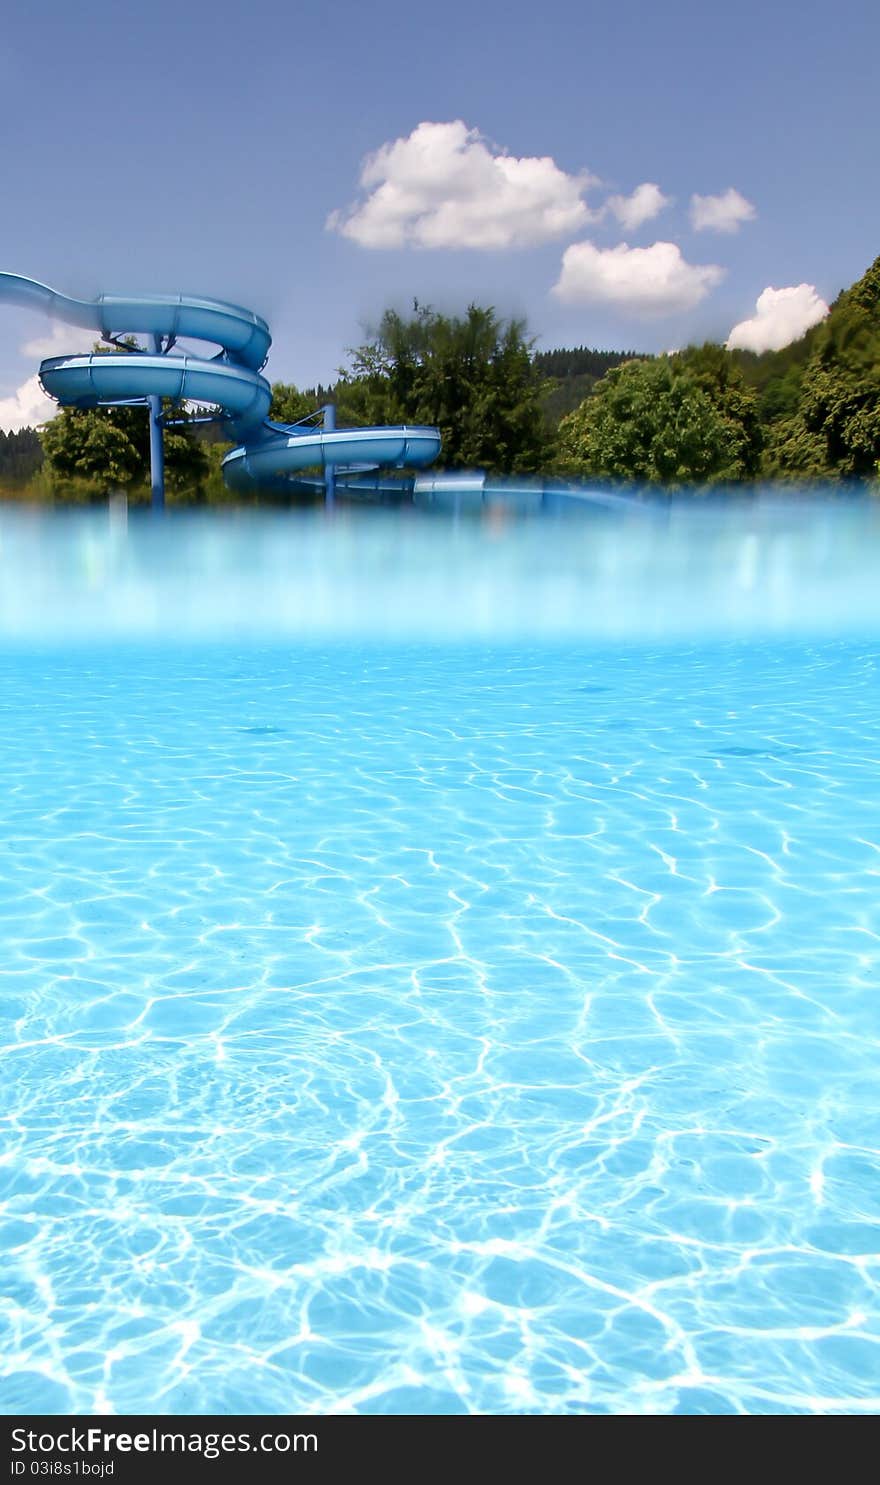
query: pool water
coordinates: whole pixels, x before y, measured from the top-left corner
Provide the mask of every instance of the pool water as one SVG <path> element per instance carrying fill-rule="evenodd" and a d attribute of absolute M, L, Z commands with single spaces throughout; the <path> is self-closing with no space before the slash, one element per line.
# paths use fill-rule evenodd
<path fill-rule="evenodd" d="M 51 530 L 65 560 L 50 570 L 15 525 L 6 570 L 22 601 L 0 649 L 0 940 L 0 1245 L 0 1404 L 5 1412 L 872 1412 L 880 1405 L 880 843 L 878 642 L 835 610 L 807 634 L 781 622 L 658 636 L 575 626 L 519 622 L 497 635 L 474 617 L 448 637 L 354 626 L 238 628 L 223 636 L 176 631 L 158 578 L 139 633 L 87 632 L 102 601 L 114 613 L 133 558 L 99 541 L 100 566 L 64 565 L 87 526 Z M 227 557 L 199 569 L 207 601 L 214 589 Z M 27 609 L 21 550 L 30 551 L 36 601 Z M 311 537 L 342 565 L 339 530 Z M 598 532 L 590 549 L 598 566 L 611 536 Z M 401 598 L 376 593 L 374 619 Z"/>

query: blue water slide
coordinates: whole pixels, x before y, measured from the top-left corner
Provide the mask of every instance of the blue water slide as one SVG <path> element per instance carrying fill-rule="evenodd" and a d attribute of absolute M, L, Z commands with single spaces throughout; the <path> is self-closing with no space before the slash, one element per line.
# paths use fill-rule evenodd
<path fill-rule="evenodd" d="M 80 328 L 91 330 L 115 347 L 111 350 L 53 357 L 42 362 L 38 374 L 44 390 L 63 407 L 90 408 L 145 401 L 151 408 L 151 430 L 159 428 L 159 398 L 217 406 L 236 445 L 223 462 L 224 477 L 230 486 L 243 491 L 264 487 L 284 490 L 301 471 L 319 468 L 335 479 L 336 470 L 360 479 L 366 469 L 420 467 L 430 465 L 440 452 L 440 432 L 430 427 L 318 428 L 309 423 L 284 425 L 268 421 L 272 389 L 261 374 L 272 341 L 267 323 L 252 311 L 224 301 L 182 295 L 102 296 L 90 301 L 63 296 L 42 283 L 13 274 L 0 273 L 0 301 L 44 312 Z M 178 349 L 178 340 L 206 342 L 219 348 L 212 357 Z M 126 337 L 147 336 L 150 348 L 124 344 Z"/>
<path fill-rule="evenodd" d="M 432 427 L 399 426 L 344 428 L 330 431 L 264 422 L 261 438 L 246 443 L 228 453 L 223 464 L 224 477 L 231 488 L 263 487 L 274 488 L 277 480 L 317 466 L 345 470 L 354 481 L 366 470 L 380 468 L 425 467 L 437 457 L 440 447 L 439 431 Z"/>
<path fill-rule="evenodd" d="M 509 513 L 575 513 L 586 508 L 616 512 L 640 507 L 644 504 L 633 496 L 591 486 L 575 480 L 534 476 L 488 476 L 484 471 L 471 471 L 430 473 L 416 476 L 412 483 L 412 499 L 415 506 L 457 513 L 502 509 Z"/>
<path fill-rule="evenodd" d="M 141 334 L 204 340 L 222 347 L 226 355 L 238 365 L 258 372 L 265 364 L 272 339 L 267 323 L 252 311 L 227 302 L 181 295 L 101 296 L 88 301 L 74 299 L 56 292 L 42 283 L 13 274 L 0 273 L 0 300 L 32 309 L 37 309 L 73 325 L 94 331 L 107 338 Z"/>
<path fill-rule="evenodd" d="M 183 295 L 99 296 L 91 301 L 68 297 L 33 279 L 0 272 L 0 301 L 40 311 L 102 337 L 109 349 L 54 357 L 42 361 L 38 373 L 44 390 L 63 407 L 91 408 L 142 402 L 150 409 L 151 468 L 154 505 L 164 503 L 161 399 L 218 408 L 225 432 L 236 445 L 222 461 L 225 483 L 243 493 L 260 490 L 313 496 L 323 491 L 329 500 L 337 487 L 353 498 L 391 502 L 405 495 L 422 507 L 457 512 L 503 509 L 523 513 L 633 504 L 626 497 L 558 480 L 488 477 L 480 471 L 401 476 L 385 471 L 426 469 L 440 453 L 440 433 L 435 427 L 411 426 L 336 428 L 332 406 L 292 426 L 268 420 L 272 389 L 262 373 L 272 341 L 267 323 L 251 310 L 223 301 Z M 217 348 L 214 354 L 196 354 L 179 343 L 193 341 Z"/>

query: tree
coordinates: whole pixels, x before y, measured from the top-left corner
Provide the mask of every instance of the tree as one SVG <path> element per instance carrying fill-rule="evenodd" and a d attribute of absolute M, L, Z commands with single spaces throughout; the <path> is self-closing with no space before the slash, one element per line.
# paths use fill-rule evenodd
<path fill-rule="evenodd" d="M 146 409 L 141 407 L 119 407 L 103 409 L 66 408 L 44 426 L 41 435 L 47 470 L 51 483 L 75 481 L 103 491 L 115 486 L 127 488 L 148 483 L 149 477 L 149 427 Z M 164 432 L 166 484 L 171 491 L 182 491 L 199 487 L 208 473 L 208 465 L 203 447 L 195 439 L 182 409 L 166 401 L 162 409 L 170 424 Z"/>
<path fill-rule="evenodd" d="M 195 437 L 188 417 L 180 407 L 164 402 L 165 415 L 168 419 L 164 431 L 165 471 L 166 483 L 169 489 L 176 492 L 200 491 L 209 473 L 209 463 L 206 452 L 206 446 Z M 148 461 L 144 460 L 144 474 L 148 474 Z"/>
<path fill-rule="evenodd" d="M 744 377 L 747 384 L 755 389 L 758 395 L 760 417 L 766 433 L 777 423 L 794 414 L 799 404 L 803 375 L 815 338 L 815 327 L 796 341 L 777 351 L 756 352 L 736 349 L 728 353 Z"/>
<path fill-rule="evenodd" d="M 785 422 L 772 452 L 779 473 L 804 472 L 843 478 L 873 478 L 880 470 L 880 257 L 861 278 L 836 300 L 827 319 L 816 330 L 811 354 L 804 373 L 796 413 Z"/>
<path fill-rule="evenodd" d="M 582 346 L 535 352 L 532 362 L 542 376 L 548 378 L 542 401 L 545 417 L 552 426 L 557 427 L 563 416 L 578 408 L 589 395 L 606 372 L 625 361 L 637 358 L 640 354 L 635 351 L 603 351 Z"/>
<path fill-rule="evenodd" d="M 670 485 L 706 484 L 741 480 L 755 475 L 760 464 L 761 438 L 757 398 L 723 348 L 709 345 L 655 360 L 632 360 L 606 373 L 589 399 L 560 423 L 558 448 L 561 466 L 571 473 Z"/>
<path fill-rule="evenodd" d="M 441 467 L 482 467 L 492 471 L 528 471 L 540 468 L 548 450 L 548 436 L 541 403 L 545 380 L 531 363 L 531 341 L 521 320 L 501 320 L 493 309 L 470 305 L 464 317 L 448 316 L 416 303 L 410 318 L 389 309 L 367 342 L 351 352 L 352 366 L 337 386 L 340 422 L 425 424 L 439 427 L 442 439 Z"/>
<path fill-rule="evenodd" d="M 700 346 L 689 347 L 672 358 L 675 371 L 692 375 L 699 389 L 707 395 L 724 427 L 727 450 L 727 467 L 719 471 L 719 478 L 737 480 L 753 478 L 759 473 L 764 440 L 759 399 L 726 349 L 715 343 L 707 342 Z"/>
<path fill-rule="evenodd" d="M 268 416 L 273 421 L 285 424 L 294 424 L 316 412 L 321 404 L 328 400 L 327 396 L 318 396 L 324 392 L 324 388 L 300 391 L 294 384 L 272 383 L 272 398 Z"/>
<path fill-rule="evenodd" d="M 144 473 L 142 455 L 125 424 L 129 418 L 120 419 L 119 413 L 129 414 L 129 409 L 88 411 L 74 408 L 65 408 L 44 426 L 41 436 L 48 475 L 53 482 L 75 480 L 106 487 L 113 485 L 129 486 L 142 478 Z"/>
<path fill-rule="evenodd" d="M 24 483 L 34 476 L 42 464 L 43 454 L 39 436 L 36 429 L 29 427 L 7 433 L 0 429 L 0 480 L 6 480 L 17 483 Z"/>

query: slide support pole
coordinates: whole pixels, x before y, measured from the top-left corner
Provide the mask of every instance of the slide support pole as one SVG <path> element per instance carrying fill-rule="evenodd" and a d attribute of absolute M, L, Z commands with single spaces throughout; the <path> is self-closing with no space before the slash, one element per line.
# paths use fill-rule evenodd
<path fill-rule="evenodd" d="M 330 464 L 325 464 L 324 475 L 325 497 L 325 508 L 332 508 L 335 504 L 335 467 Z M 336 405 L 328 403 L 323 406 L 323 430 L 332 432 L 336 426 Z"/>
<path fill-rule="evenodd" d="M 161 419 L 161 397 L 151 395 L 148 399 L 149 413 L 151 488 L 151 504 L 153 511 L 164 511 L 165 499 L 164 447 Z M 152 334 L 149 338 L 151 351 L 155 354 L 161 354 L 161 342 L 159 336 Z"/>

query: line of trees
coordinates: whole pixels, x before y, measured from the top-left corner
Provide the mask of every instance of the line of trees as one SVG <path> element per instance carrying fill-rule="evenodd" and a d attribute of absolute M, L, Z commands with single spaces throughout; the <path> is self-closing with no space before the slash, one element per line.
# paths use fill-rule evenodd
<path fill-rule="evenodd" d="M 533 359 L 538 370 L 547 381 L 543 398 L 544 412 L 551 426 L 555 427 L 565 415 L 579 407 L 592 393 L 596 385 L 607 372 L 626 361 L 639 358 L 636 351 L 606 351 L 580 346 L 572 349 L 560 349 L 536 352 Z"/>
<path fill-rule="evenodd" d="M 43 449 L 38 431 L 31 427 L 7 433 L 0 429 L 0 482 L 23 483 L 32 480 L 39 470 L 43 461 Z"/>
<path fill-rule="evenodd" d="M 439 426 L 444 444 L 438 467 L 566 474 L 607 480 L 698 487 L 771 479 L 874 480 L 880 476 L 880 257 L 862 278 L 835 301 L 828 318 L 788 348 L 760 355 L 709 344 L 660 357 L 579 348 L 538 352 L 523 320 L 501 318 L 494 309 L 472 305 L 459 317 L 416 303 L 408 316 L 389 309 L 363 343 L 349 352 L 349 364 L 332 387 L 274 384 L 271 419 L 295 423 L 329 400 L 336 404 L 338 426 L 417 423 Z M 142 408 L 64 411 L 41 429 L 0 436 L 0 480 L 30 480 L 43 459 L 43 489 L 68 496 L 120 487 L 135 490 L 148 484 L 148 431 Z M 226 447 L 221 426 L 198 424 L 168 405 L 176 424 L 165 429 L 168 488 L 182 498 L 223 498 L 219 465 Z"/>
<path fill-rule="evenodd" d="M 664 358 L 631 360 L 609 371 L 578 409 L 560 421 L 557 446 L 562 465 L 573 473 L 677 485 L 739 482 L 761 477 L 771 480 L 874 481 L 880 476 L 880 257 L 855 284 L 836 299 L 827 318 L 785 349 L 760 355 L 708 345 Z"/>
<path fill-rule="evenodd" d="M 587 349 L 536 352 L 523 321 L 501 321 L 493 311 L 471 306 L 463 318 L 445 316 L 417 305 L 408 319 L 390 311 L 367 341 L 351 353 L 351 366 L 332 390 L 340 423 L 415 421 L 439 425 L 444 438 L 440 467 L 479 467 L 502 472 L 538 470 L 587 478 L 699 488 L 767 480 L 875 481 L 880 475 L 880 257 L 859 281 L 837 298 L 827 319 L 784 350 L 757 355 L 710 343 L 661 357 Z M 287 406 L 295 389 L 285 388 Z"/>

